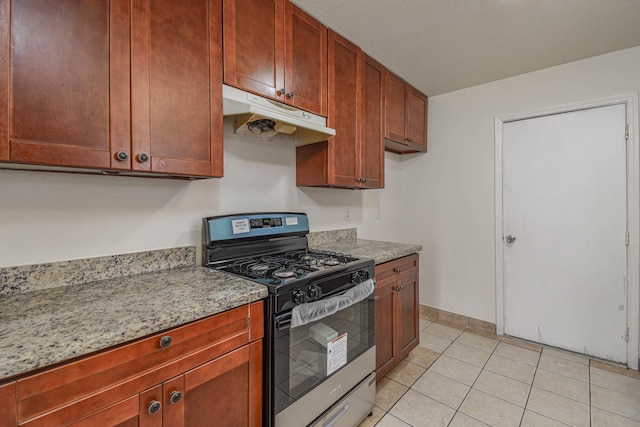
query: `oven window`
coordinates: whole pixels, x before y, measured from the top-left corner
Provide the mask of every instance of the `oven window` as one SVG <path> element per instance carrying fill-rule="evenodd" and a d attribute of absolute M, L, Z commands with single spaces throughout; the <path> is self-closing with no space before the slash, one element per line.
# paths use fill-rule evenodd
<path fill-rule="evenodd" d="M 274 377 L 275 391 L 275 413 L 277 414 L 303 396 L 329 376 L 338 371 L 374 346 L 374 297 L 372 293 L 368 298 L 321 319 L 302 326 L 275 331 Z"/>

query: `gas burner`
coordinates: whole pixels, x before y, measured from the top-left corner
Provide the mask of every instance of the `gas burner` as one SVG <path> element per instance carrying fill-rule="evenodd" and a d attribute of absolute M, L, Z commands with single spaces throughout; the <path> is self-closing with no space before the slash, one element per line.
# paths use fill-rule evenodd
<path fill-rule="evenodd" d="M 236 260 L 231 266 L 234 272 L 245 273 L 249 272 L 249 268 L 254 262 L 253 260 L 243 259 L 239 259 L 241 260 Z"/>
<path fill-rule="evenodd" d="M 328 266 L 335 266 L 341 264 L 341 263 L 338 259 L 334 258 L 330 258 L 325 260 L 322 263 L 323 265 Z"/>
<path fill-rule="evenodd" d="M 308 250 L 295 250 L 297 251 L 292 251 L 284 253 L 284 258 L 288 259 L 301 261 L 308 262 L 312 260 L 313 259 L 313 255 L 308 252 Z"/>
<path fill-rule="evenodd" d="M 255 274 L 259 274 L 262 275 L 271 268 L 273 267 L 268 264 L 255 264 L 248 267 L 249 271 Z"/>
<path fill-rule="evenodd" d="M 295 272 L 291 270 L 278 270 L 273 273 L 273 276 L 280 279 L 290 278 L 296 276 Z"/>

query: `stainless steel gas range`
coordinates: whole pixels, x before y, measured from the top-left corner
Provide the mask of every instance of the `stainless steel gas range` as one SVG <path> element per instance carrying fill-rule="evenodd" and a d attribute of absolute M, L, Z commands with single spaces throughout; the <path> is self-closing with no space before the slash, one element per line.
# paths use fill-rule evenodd
<path fill-rule="evenodd" d="M 375 402 L 374 279 L 374 260 L 353 257 L 347 254 L 315 250 L 308 247 L 309 222 L 306 213 L 254 213 L 203 218 L 203 265 L 260 282 L 268 287 L 269 295 L 265 312 L 264 425 L 282 427 L 313 426 L 354 427 L 372 411 Z"/>

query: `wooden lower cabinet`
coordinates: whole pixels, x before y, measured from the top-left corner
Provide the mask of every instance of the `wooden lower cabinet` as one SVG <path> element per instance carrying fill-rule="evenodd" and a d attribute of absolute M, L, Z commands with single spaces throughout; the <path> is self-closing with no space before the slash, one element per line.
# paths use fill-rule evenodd
<path fill-rule="evenodd" d="M 16 381 L 0 386 L 0 427 L 11 427 L 16 425 L 17 421 L 17 410 L 16 387 Z"/>
<path fill-rule="evenodd" d="M 113 405 L 76 422 L 69 424 L 69 426 L 76 427 L 89 427 L 104 426 L 125 427 L 148 426 L 153 426 L 158 425 L 151 422 L 144 422 L 140 415 L 146 415 L 139 406 L 139 396 L 132 396 L 132 397 Z"/>
<path fill-rule="evenodd" d="M 375 297 L 376 320 L 375 324 L 376 340 L 376 376 L 379 380 L 408 355 L 410 351 L 419 344 L 419 310 L 418 306 L 419 294 L 418 255 L 415 254 L 376 266 L 376 273 L 377 286 Z"/>
<path fill-rule="evenodd" d="M 262 341 L 248 345 L 186 373 L 184 377 L 184 385 L 185 395 L 183 417 L 175 417 L 175 423 L 164 424 L 167 426 L 210 427 L 214 419 L 216 425 L 225 426 L 261 426 L 262 417 Z M 165 391 L 165 398 L 169 397 Z"/>
<path fill-rule="evenodd" d="M 260 426 L 262 419 L 262 361 L 264 325 L 262 301 L 231 310 L 172 330 L 26 377 L 0 387 L 1 427 L 20 426 L 30 427 L 45 426 L 102 427 L 157 427 Z"/>

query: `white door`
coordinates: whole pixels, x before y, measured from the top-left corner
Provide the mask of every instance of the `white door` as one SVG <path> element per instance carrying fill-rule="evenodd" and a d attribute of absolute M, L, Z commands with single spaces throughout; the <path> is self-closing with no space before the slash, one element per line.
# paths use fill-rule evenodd
<path fill-rule="evenodd" d="M 626 175 L 625 104 L 614 105 L 540 117 L 506 123 L 503 127 L 503 220 L 504 268 L 504 328 L 505 334 L 626 364 L 627 358 L 625 331 L 627 324 L 627 260 Z"/>

